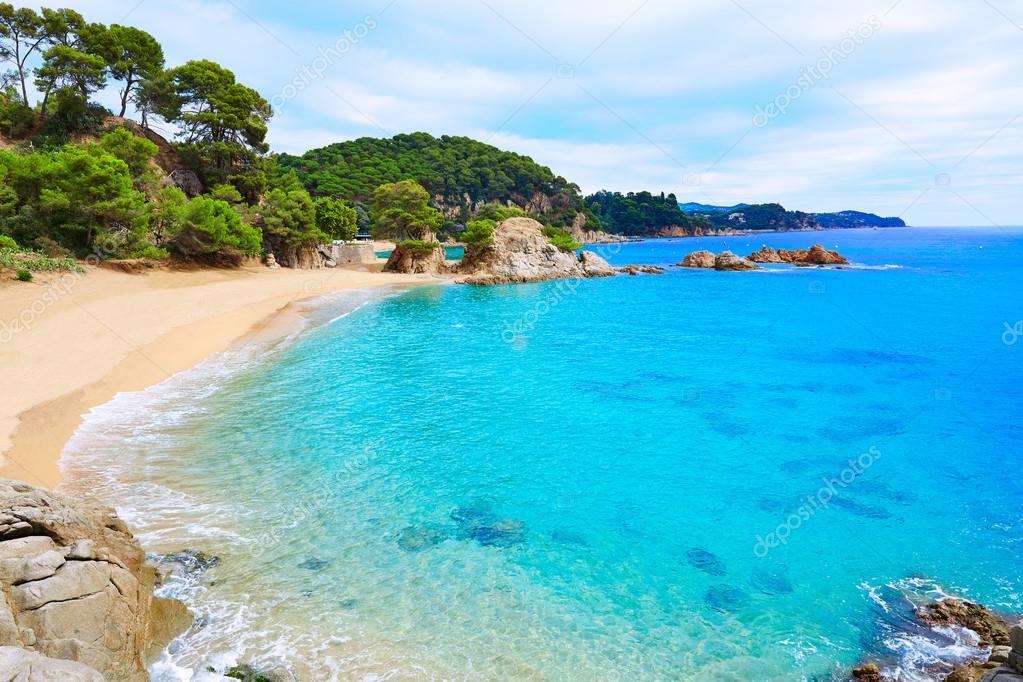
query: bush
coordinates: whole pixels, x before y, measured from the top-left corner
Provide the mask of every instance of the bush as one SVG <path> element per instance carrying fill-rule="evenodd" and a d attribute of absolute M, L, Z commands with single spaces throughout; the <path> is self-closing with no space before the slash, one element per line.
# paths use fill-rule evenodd
<path fill-rule="evenodd" d="M 478 247 L 485 247 L 490 246 L 494 243 L 493 236 L 496 225 L 493 220 L 485 219 L 481 220 L 475 220 L 468 223 L 465 230 L 459 237 L 459 241 L 469 246 Z"/>
<path fill-rule="evenodd" d="M 13 238 L 6 235 L 0 235 L 0 250 L 19 250 L 19 245 Z"/>
<path fill-rule="evenodd" d="M 0 249 L 0 269 L 6 269 L 18 271 L 24 270 L 29 272 L 58 271 L 84 272 L 84 268 L 72 258 L 67 257 L 53 258 L 38 252 L 19 252 L 12 249 Z"/>
<path fill-rule="evenodd" d="M 32 272 L 26 269 L 21 269 L 16 272 L 16 279 L 23 282 L 30 282 L 33 280 L 33 276 Z"/>
<path fill-rule="evenodd" d="M 543 233 L 553 245 L 564 251 L 573 252 L 583 247 L 583 245 L 575 241 L 573 237 L 566 231 L 562 229 L 548 226 L 544 228 Z"/>
<path fill-rule="evenodd" d="M 517 207 L 511 207 L 498 204 L 487 204 L 480 209 L 476 215 L 476 220 L 488 220 L 496 222 L 500 222 L 507 219 L 517 217 L 527 217 L 526 212 Z"/>
<path fill-rule="evenodd" d="M 399 243 L 398 246 L 417 255 L 423 256 L 428 255 L 437 249 L 441 247 L 440 243 L 432 241 L 414 240 L 407 240 Z"/>

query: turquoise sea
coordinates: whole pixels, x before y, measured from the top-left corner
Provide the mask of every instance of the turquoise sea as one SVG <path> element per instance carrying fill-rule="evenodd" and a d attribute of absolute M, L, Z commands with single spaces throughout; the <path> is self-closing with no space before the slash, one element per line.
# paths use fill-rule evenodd
<path fill-rule="evenodd" d="M 934 680 L 952 662 L 980 653 L 965 632 L 920 628 L 910 618 L 912 604 L 945 593 L 970 597 L 1014 615 L 1023 610 L 1023 228 L 932 229 L 912 228 L 653 241 L 595 248 L 616 263 L 671 264 L 700 248 L 748 253 L 761 247 L 836 246 L 856 264 L 844 270 L 777 268 L 751 274 L 669 269 L 668 274 L 480 289 L 457 285 L 325 296 L 303 330 L 284 342 L 237 348 L 143 393 L 126 395 L 92 412 L 64 455 L 71 489 L 99 494 L 121 511 L 154 554 L 201 550 L 177 560 L 192 570 L 165 588 L 189 602 L 200 618 L 152 670 L 156 680 L 214 680 L 234 662 L 289 669 L 302 680 L 839 680 L 863 657 L 883 660 L 890 680 Z"/>

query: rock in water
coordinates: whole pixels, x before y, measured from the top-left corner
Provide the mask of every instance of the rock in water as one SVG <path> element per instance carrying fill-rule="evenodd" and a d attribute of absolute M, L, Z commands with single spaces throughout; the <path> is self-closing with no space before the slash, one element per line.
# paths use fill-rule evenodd
<path fill-rule="evenodd" d="M 748 260 L 758 263 L 783 263 L 784 261 L 775 249 L 768 247 L 764 245 L 761 250 L 750 255 Z"/>
<path fill-rule="evenodd" d="M 579 257 L 579 262 L 586 277 L 610 277 L 616 274 L 615 270 L 607 261 L 591 251 L 583 251 Z"/>
<path fill-rule="evenodd" d="M 447 537 L 443 531 L 437 528 L 418 526 L 409 526 L 398 533 L 397 543 L 400 548 L 408 552 L 419 552 L 439 544 Z"/>
<path fill-rule="evenodd" d="M 686 552 L 686 559 L 687 563 L 697 569 L 713 576 L 722 576 L 726 574 L 727 570 L 723 561 L 718 556 L 707 550 L 702 548 L 692 548 Z"/>
<path fill-rule="evenodd" d="M 751 584 L 757 589 L 765 594 L 772 595 L 788 594 L 793 591 L 793 587 L 791 583 L 784 574 L 765 570 L 755 570 L 751 579 Z"/>
<path fill-rule="evenodd" d="M 325 570 L 330 565 L 330 561 L 314 557 L 310 557 L 298 564 L 298 568 L 315 572 L 319 572 Z"/>
<path fill-rule="evenodd" d="M 681 267 L 694 268 L 711 269 L 715 267 L 716 257 L 714 253 L 706 250 L 702 250 L 688 254 L 683 261 L 677 264 Z"/>
<path fill-rule="evenodd" d="M 435 274 L 447 272 L 448 268 L 445 261 L 445 252 L 443 247 L 438 244 L 432 249 L 425 249 L 403 243 L 398 243 L 384 267 L 384 271 L 411 274 Z"/>
<path fill-rule="evenodd" d="M 741 271 L 756 270 L 760 267 L 755 263 L 747 259 L 739 257 L 730 251 L 724 251 L 716 257 L 714 267 L 718 271 Z"/>
<path fill-rule="evenodd" d="M 181 602 L 154 597 L 156 570 L 146 563 L 143 551 L 113 510 L 89 501 L 74 500 L 19 482 L 0 480 L 0 646 L 18 647 L 52 658 L 75 661 L 101 673 L 102 679 L 129 682 L 148 680 L 147 667 L 164 646 L 191 623 L 191 616 Z M 18 678 L 13 679 L 97 679 L 73 670 L 65 676 Z M 14 662 L 29 660 L 5 651 L 5 655 Z"/>
<path fill-rule="evenodd" d="M 543 225 L 531 219 L 518 217 L 503 221 L 494 229 L 493 244 L 486 246 L 468 246 L 458 272 L 467 275 L 466 283 L 477 285 L 488 285 L 537 282 L 550 280 L 613 276 L 614 271 L 606 261 L 595 254 L 584 252 L 578 258 L 574 252 L 563 250 L 553 245 L 543 232 Z"/>
<path fill-rule="evenodd" d="M 637 265 L 633 264 L 618 268 L 617 271 L 631 276 L 635 276 L 640 274 L 661 275 L 665 273 L 664 269 L 656 266 L 644 265 Z"/>
<path fill-rule="evenodd" d="M 935 603 L 929 604 L 917 611 L 917 618 L 931 625 L 954 625 L 966 628 L 978 634 L 981 639 L 980 646 L 1005 646 L 1010 644 L 1009 628 L 1006 622 L 981 605 L 953 598 L 947 598 Z"/>
<path fill-rule="evenodd" d="M 744 607 L 748 602 L 748 597 L 745 592 L 735 587 L 727 585 L 718 585 L 710 588 L 705 595 L 705 601 L 711 608 L 720 612 L 734 612 Z"/>
<path fill-rule="evenodd" d="M 868 663 L 852 670 L 852 678 L 857 682 L 882 682 L 881 672 L 877 664 L 873 663 Z"/>

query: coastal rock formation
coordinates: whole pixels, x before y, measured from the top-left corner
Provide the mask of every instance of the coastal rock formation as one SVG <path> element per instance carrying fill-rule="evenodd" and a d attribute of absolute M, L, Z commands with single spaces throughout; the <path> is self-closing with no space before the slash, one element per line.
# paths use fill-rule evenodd
<path fill-rule="evenodd" d="M 710 269 L 715 266 L 716 257 L 714 253 L 706 250 L 702 250 L 688 254 L 683 261 L 677 264 L 679 267 Z"/>
<path fill-rule="evenodd" d="M 447 272 L 448 268 L 445 262 L 445 250 L 438 244 L 433 248 L 420 248 L 418 243 L 410 243 L 404 242 L 396 245 L 384 267 L 384 271 L 409 274 L 435 274 Z"/>
<path fill-rule="evenodd" d="M 829 250 L 818 244 L 806 250 L 786 250 L 782 249 L 776 250 L 765 245 L 761 250 L 750 255 L 749 260 L 758 263 L 786 263 L 803 266 L 822 265 L 847 265 L 849 260 L 836 251 Z"/>
<path fill-rule="evenodd" d="M 764 245 L 761 250 L 750 255 L 748 260 L 758 263 L 781 263 L 785 262 L 780 255 L 775 249 L 768 247 Z"/>
<path fill-rule="evenodd" d="M 569 230 L 568 230 L 573 239 L 582 244 L 599 244 L 616 243 L 629 241 L 627 237 L 598 230 L 589 230 L 585 229 L 587 219 L 584 213 L 578 213 L 575 217 Z"/>
<path fill-rule="evenodd" d="M 559 279 L 612 276 L 615 272 L 608 263 L 595 254 L 585 252 L 578 258 L 574 252 L 564 251 L 553 245 L 543 233 L 541 224 L 529 218 L 516 217 L 503 221 L 495 229 L 491 246 L 468 246 L 458 272 L 468 275 L 467 284 L 486 285 L 534 282 Z"/>
<path fill-rule="evenodd" d="M 53 677 L 45 677 L 41 671 L 52 665 L 31 656 L 4 652 L 7 659 L 30 670 L 27 676 L 9 679 L 100 679 L 135 682 L 149 679 L 145 669 L 156 654 L 190 623 L 191 617 L 182 603 L 153 596 L 156 574 L 125 525 L 112 510 L 91 502 L 72 500 L 20 482 L 0 480 L 0 646 L 21 648 L 45 657 L 84 664 Z M 98 674 L 89 678 L 88 667 Z"/>
<path fill-rule="evenodd" d="M 49 658 L 28 650 L 9 646 L 1 646 L 0 651 L 0 672 L 2 679 L 20 682 L 103 682 L 103 676 L 95 670 L 83 664 L 71 661 Z"/>
<path fill-rule="evenodd" d="M 739 271 L 758 270 L 759 266 L 747 259 L 740 257 L 729 251 L 725 251 L 718 255 L 715 260 L 714 269 L 721 271 Z"/>
<path fill-rule="evenodd" d="M 1010 644 L 1009 626 L 1005 621 L 978 604 L 952 598 L 947 598 L 928 605 L 917 611 L 917 617 L 924 622 L 933 625 L 953 625 L 971 630 L 979 635 L 981 639 L 980 646 L 1006 646 Z"/>
<path fill-rule="evenodd" d="M 977 634 L 979 641 L 978 646 L 991 649 L 987 660 L 979 660 L 957 668 L 944 678 L 946 682 L 1023 682 L 1023 625 L 1012 626 L 1003 618 L 978 604 L 953 598 L 946 598 L 917 609 L 914 614 L 918 620 L 930 626 L 965 628 Z M 885 678 L 877 664 L 870 662 L 853 670 L 851 679 L 857 682 L 879 682 Z"/>
<path fill-rule="evenodd" d="M 617 272 L 623 273 L 632 276 L 643 274 L 660 275 L 665 273 L 664 269 L 656 266 L 644 265 L 634 265 L 634 264 L 617 268 Z"/>
<path fill-rule="evenodd" d="M 579 262 L 586 277 L 606 277 L 613 276 L 616 272 L 614 268 L 604 259 L 592 252 L 588 251 L 583 251 L 579 257 Z"/>

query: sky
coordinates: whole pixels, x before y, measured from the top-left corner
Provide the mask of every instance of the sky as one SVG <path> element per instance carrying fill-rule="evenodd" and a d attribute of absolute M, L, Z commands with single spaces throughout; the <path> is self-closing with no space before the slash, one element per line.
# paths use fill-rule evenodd
<path fill-rule="evenodd" d="M 1023 0 L 892 0 L 845 2 L 762 0 L 431 0 L 384 0 L 323 3 L 250 0 L 65 0 L 92 21 L 139 26 L 164 44 L 169 67 L 202 57 L 220 62 L 270 101 L 276 111 L 268 138 L 274 150 L 298 153 L 338 141 L 413 132 L 470 136 L 534 158 L 590 193 L 596 190 L 674 192 L 680 200 L 723 205 L 775 201 L 789 208 L 815 212 L 855 209 L 904 218 L 911 225 L 1023 225 Z"/>

